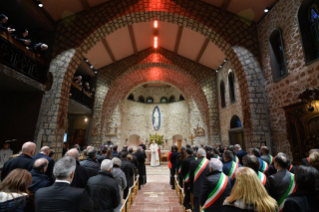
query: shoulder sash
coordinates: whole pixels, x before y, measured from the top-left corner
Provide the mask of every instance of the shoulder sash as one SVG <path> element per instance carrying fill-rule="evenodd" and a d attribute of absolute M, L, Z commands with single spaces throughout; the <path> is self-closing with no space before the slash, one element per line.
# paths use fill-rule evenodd
<path fill-rule="evenodd" d="M 310 163 L 310 158 L 308 156 L 307 159 L 308 163 Z"/>
<path fill-rule="evenodd" d="M 206 157 L 204 157 L 199 165 L 196 169 L 194 173 L 194 182 L 197 180 L 200 175 L 204 170 L 207 166 L 209 161 L 208 160 Z"/>
<path fill-rule="evenodd" d="M 187 173 L 184 179 L 184 183 L 188 183 L 190 179 L 189 178 L 189 173 Z"/>
<path fill-rule="evenodd" d="M 291 171 L 292 167 L 293 169 L 293 164 L 292 166 L 291 164 L 288 170 L 289 171 Z"/>
<path fill-rule="evenodd" d="M 228 174 L 229 177 L 231 177 L 231 179 L 234 179 L 236 171 L 238 167 L 238 164 L 233 161 L 232 162 L 232 166 L 230 172 Z"/>
<path fill-rule="evenodd" d="M 266 182 L 266 175 L 259 171 L 258 172 L 258 176 L 264 186 L 265 186 Z"/>
<path fill-rule="evenodd" d="M 181 172 L 182 165 L 180 165 L 178 170 L 178 174 L 182 173 Z"/>
<path fill-rule="evenodd" d="M 283 196 L 279 201 L 278 203 L 279 207 L 278 211 L 281 212 L 283 211 L 283 209 L 286 197 L 290 194 L 295 192 L 294 174 L 290 173 L 289 174 L 291 175 L 291 179 L 290 184 L 288 189 Z"/>
<path fill-rule="evenodd" d="M 235 155 L 234 154 L 235 160 L 235 161 L 238 165 L 239 163 L 239 158 Z"/>
<path fill-rule="evenodd" d="M 269 158 L 270 158 L 269 162 L 270 164 L 269 165 L 273 163 L 274 159 L 273 156 L 269 154 Z"/>
<path fill-rule="evenodd" d="M 264 161 L 263 160 L 263 165 L 261 171 L 262 172 L 265 174 L 267 173 L 268 169 L 268 164 Z"/>

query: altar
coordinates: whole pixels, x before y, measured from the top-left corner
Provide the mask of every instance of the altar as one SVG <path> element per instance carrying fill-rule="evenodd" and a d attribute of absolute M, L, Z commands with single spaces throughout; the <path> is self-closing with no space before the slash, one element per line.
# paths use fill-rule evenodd
<path fill-rule="evenodd" d="M 160 150 L 160 154 L 159 156 L 160 160 L 160 164 L 163 165 L 168 165 L 168 158 L 167 160 L 168 152 L 171 150 Z M 145 152 L 147 157 L 145 161 L 145 164 L 148 165 L 150 164 L 151 158 L 151 152 L 150 150 L 146 150 Z"/>

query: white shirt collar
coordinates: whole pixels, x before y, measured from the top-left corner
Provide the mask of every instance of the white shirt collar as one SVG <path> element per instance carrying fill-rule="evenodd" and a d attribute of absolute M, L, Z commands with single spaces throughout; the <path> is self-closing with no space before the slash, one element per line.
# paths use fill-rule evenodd
<path fill-rule="evenodd" d="M 70 184 L 70 182 L 66 180 L 59 180 L 57 178 L 55 182 L 67 183 Z"/>

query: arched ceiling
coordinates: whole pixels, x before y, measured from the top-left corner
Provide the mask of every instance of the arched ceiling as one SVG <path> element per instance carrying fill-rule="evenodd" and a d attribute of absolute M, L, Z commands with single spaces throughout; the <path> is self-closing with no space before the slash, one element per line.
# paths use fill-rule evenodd
<path fill-rule="evenodd" d="M 140 52 L 153 46 L 154 32 L 153 22 L 145 22 L 132 25 L 132 26 L 122 28 L 111 34 L 98 43 L 87 53 L 86 57 L 96 70 L 134 54 L 136 52 Z M 204 36 L 188 28 L 165 22 L 158 22 L 158 46 L 175 53 L 188 59 L 199 63 L 211 69 L 218 69 L 226 57 L 222 51 L 213 43 L 208 41 Z"/>
<path fill-rule="evenodd" d="M 273 5 L 277 0 L 201 0 L 201 1 L 223 9 L 227 11 L 253 21 L 257 22 L 261 19 L 264 14 L 264 9 Z M 51 15 L 54 20 L 60 20 L 60 19 L 80 12 L 84 10 L 90 10 L 90 8 L 95 7 L 110 0 L 46 0 L 41 0 L 47 12 Z M 155 8 L 158 0 L 150 0 L 146 2 L 149 4 L 154 4 Z M 136 4 L 138 4 L 143 0 L 135 0 Z M 176 4 L 178 4 L 183 1 L 176 1 Z M 118 1 L 119 5 L 122 1 Z"/>

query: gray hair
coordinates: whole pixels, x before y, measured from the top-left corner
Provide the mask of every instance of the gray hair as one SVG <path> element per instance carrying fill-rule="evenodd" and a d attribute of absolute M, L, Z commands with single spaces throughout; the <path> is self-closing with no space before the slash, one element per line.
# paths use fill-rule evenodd
<path fill-rule="evenodd" d="M 45 158 L 40 158 L 38 159 L 34 162 L 33 169 L 39 171 L 43 171 L 44 169 L 44 168 L 48 167 L 48 160 Z"/>
<path fill-rule="evenodd" d="M 278 152 L 277 155 L 278 156 L 282 156 L 286 157 L 286 154 L 282 152 Z"/>
<path fill-rule="evenodd" d="M 88 149 L 87 154 L 88 157 L 93 158 L 96 156 L 97 152 L 96 148 L 92 147 L 93 148 Z"/>
<path fill-rule="evenodd" d="M 113 162 L 112 161 L 108 159 L 104 159 L 101 164 L 101 170 L 108 171 L 113 168 Z"/>
<path fill-rule="evenodd" d="M 50 150 L 50 147 L 48 146 L 43 146 L 40 151 L 43 152 L 48 151 L 46 150 Z"/>
<path fill-rule="evenodd" d="M 206 156 L 206 152 L 203 148 L 199 148 L 197 152 L 197 154 L 201 157 L 205 157 Z"/>
<path fill-rule="evenodd" d="M 66 156 L 56 162 L 53 172 L 55 176 L 58 180 L 63 180 L 68 179 L 72 172 L 75 170 L 76 166 L 76 161 L 74 157 Z"/>
<path fill-rule="evenodd" d="M 121 167 L 122 162 L 121 161 L 119 158 L 115 157 L 113 158 L 112 159 L 113 165 L 116 166 Z"/>
<path fill-rule="evenodd" d="M 220 160 L 215 158 L 211 158 L 209 162 L 209 166 L 215 171 L 222 171 L 223 165 L 223 164 Z"/>
<path fill-rule="evenodd" d="M 234 148 L 238 148 L 241 149 L 241 146 L 239 144 L 235 144 L 234 147 Z"/>
<path fill-rule="evenodd" d="M 77 148 L 73 148 L 69 150 L 68 150 L 65 155 L 66 156 L 70 156 L 76 158 L 74 159 L 78 159 L 79 155 L 79 152 Z"/>
<path fill-rule="evenodd" d="M 48 47 L 48 45 L 46 44 L 42 44 L 41 47 L 49 48 Z"/>

